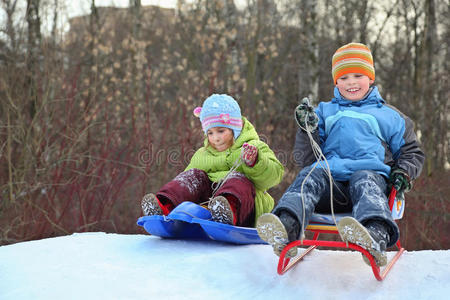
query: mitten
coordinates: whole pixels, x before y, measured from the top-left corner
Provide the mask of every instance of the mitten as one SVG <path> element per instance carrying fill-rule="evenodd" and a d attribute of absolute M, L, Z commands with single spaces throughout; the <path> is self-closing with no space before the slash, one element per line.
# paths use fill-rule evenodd
<path fill-rule="evenodd" d="M 389 186 L 392 187 L 392 186 L 396 189 L 398 193 L 409 192 L 412 186 L 409 175 L 404 170 L 400 169 L 395 169 L 395 168 L 391 170 L 389 181 Z"/>
<path fill-rule="evenodd" d="M 248 144 L 249 143 L 244 143 L 242 147 L 241 154 L 241 156 L 240 156 L 242 160 L 247 166 L 252 167 L 256 164 L 256 162 L 258 154 L 258 150 L 256 146 Z"/>
<path fill-rule="evenodd" d="M 295 118 L 297 123 L 301 128 L 305 130 L 307 129 L 311 132 L 315 131 L 317 129 L 318 123 L 318 119 L 317 115 L 314 110 L 314 109 L 309 103 L 309 99 L 305 97 L 304 99 L 303 97 L 301 104 L 296 107 L 295 112 Z"/>

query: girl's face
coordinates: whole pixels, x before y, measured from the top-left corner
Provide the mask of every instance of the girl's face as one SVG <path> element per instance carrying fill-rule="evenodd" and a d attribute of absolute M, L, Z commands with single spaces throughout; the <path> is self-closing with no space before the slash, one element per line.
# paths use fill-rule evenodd
<path fill-rule="evenodd" d="M 210 128 L 207 132 L 207 135 L 209 143 L 213 148 L 220 152 L 227 150 L 228 148 L 232 146 L 234 137 L 233 132 L 231 129 L 224 127 L 212 127 L 214 128 Z"/>
<path fill-rule="evenodd" d="M 362 99 L 367 93 L 371 85 L 374 81 L 370 79 L 365 75 L 357 73 L 349 73 L 344 75 L 337 79 L 336 85 L 338 88 L 341 95 L 345 98 L 352 101 L 358 101 Z"/>

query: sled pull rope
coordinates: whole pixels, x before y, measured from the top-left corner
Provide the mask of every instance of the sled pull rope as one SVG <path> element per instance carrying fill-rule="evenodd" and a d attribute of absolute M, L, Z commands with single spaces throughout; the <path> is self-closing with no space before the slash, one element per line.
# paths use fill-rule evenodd
<path fill-rule="evenodd" d="M 238 157 L 224 178 L 223 178 L 217 182 L 213 182 L 211 187 L 213 191 L 211 197 L 208 199 L 210 199 L 214 198 L 216 193 L 220 188 L 229 178 L 233 172 L 234 172 L 241 166 L 242 162 L 241 158 L 239 157 Z M 200 203 L 200 205 L 204 205 L 208 203 L 209 203 L 210 200 L 209 200 L 202 203 Z"/>
<path fill-rule="evenodd" d="M 306 181 L 317 166 L 321 162 L 325 163 L 326 167 L 324 170 L 327 174 L 329 178 L 330 190 L 330 204 L 332 216 L 335 225 L 337 226 L 337 222 L 335 217 L 333 203 L 333 186 L 334 181 L 332 177 L 330 168 L 328 162 L 326 158 L 323 154 L 319 145 L 314 139 L 312 135 L 313 128 L 307 122 L 309 118 L 310 114 L 307 110 L 304 121 L 305 127 L 301 126 L 297 119 L 296 111 L 294 109 L 294 118 L 297 122 L 298 126 L 302 129 L 307 133 L 314 156 L 317 161 L 314 166 L 309 172 L 303 181 L 301 187 L 301 192 L 302 208 L 303 218 L 301 224 L 301 236 L 300 240 L 303 242 L 305 235 L 305 205 L 303 189 Z M 305 97 L 307 103 L 309 106 L 309 98 Z"/>

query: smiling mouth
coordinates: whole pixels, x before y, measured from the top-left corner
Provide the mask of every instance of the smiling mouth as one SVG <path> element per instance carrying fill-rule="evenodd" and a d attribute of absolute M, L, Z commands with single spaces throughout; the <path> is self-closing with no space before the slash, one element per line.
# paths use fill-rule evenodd
<path fill-rule="evenodd" d="M 350 93 L 356 92 L 360 90 L 359 88 L 350 88 L 352 89 L 348 89 L 347 92 L 352 92 Z"/>

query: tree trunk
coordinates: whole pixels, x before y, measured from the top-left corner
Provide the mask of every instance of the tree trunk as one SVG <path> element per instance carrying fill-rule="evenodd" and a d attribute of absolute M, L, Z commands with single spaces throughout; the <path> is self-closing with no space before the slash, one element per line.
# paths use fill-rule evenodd
<path fill-rule="evenodd" d="M 27 76 L 29 96 L 28 100 L 29 106 L 29 112 L 30 120 L 33 120 L 36 112 L 36 108 L 38 100 L 38 88 L 36 78 L 38 78 L 39 68 L 40 47 L 41 43 L 40 23 L 39 8 L 40 0 L 27 0 L 26 20 L 27 20 L 28 29 L 27 52 L 28 50 L 27 64 L 28 72 Z"/>
<path fill-rule="evenodd" d="M 439 163 L 443 163 L 439 157 L 439 148 L 441 148 L 441 142 L 437 138 L 437 133 L 440 123 L 439 99 L 437 99 L 435 92 L 437 89 L 437 80 L 433 80 L 436 76 L 433 57 L 435 51 L 437 35 L 436 34 L 437 29 L 436 25 L 435 6 L 435 0 L 426 0 L 424 9 L 425 13 L 425 25 L 422 42 L 423 48 L 421 52 L 422 56 L 422 67 L 423 71 L 420 79 L 422 82 L 422 95 L 423 107 L 426 108 L 425 127 L 424 143 L 427 156 L 427 174 L 430 175 L 433 170 L 440 169 Z"/>
<path fill-rule="evenodd" d="M 54 8 L 53 19 L 53 23 L 51 33 L 52 43 L 55 48 L 58 40 L 56 34 L 57 36 L 57 31 L 59 6 L 59 4 L 58 6 L 59 0 L 54 0 Z"/>
<path fill-rule="evenodd" d="M 370 7 L 368 7 L 368 0 L 363 0 L 365 1 L 361 1 L 360 6 L 358 9 L 358 16 L 360 25 L 359 28 L 359 42 L 364 43 L 362 44 L 367 44 L 367 27 L 370 17 L 370 13 L 368 13 L 368 10 L 370 10 Z"/>
<path fill-rule="evenodd" d="M 318 92 L 318 74 L 317 57 L 318 53 L 317 46 L 317 32 L 316 28 L 318 27 L 316 15 L 317 17 L 316 8 L 317 4 L 315 0 L 301 0 L 299 9 L 300 13 L 300 36 L 299 40 L 300 46 L 300 54 L 301 58 L 298 71 L 299 89 L 299 98 L 308 97 L 313 100 L 317 100 Z"/>
<path fill-rule="evenodd" d="M 142 25 L 141 20 L 141 0 L 129 0 L 129 6 L 131 13 L 133 24 L 133 29 L 132 27 L 133 32 L 133 36 L 139 40 L 140 38 L 140 33 Z"/>

